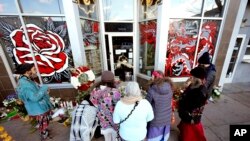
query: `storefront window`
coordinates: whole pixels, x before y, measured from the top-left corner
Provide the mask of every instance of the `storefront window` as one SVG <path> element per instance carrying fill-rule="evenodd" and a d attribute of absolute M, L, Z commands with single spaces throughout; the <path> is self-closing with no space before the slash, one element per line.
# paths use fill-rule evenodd
<path fill-rule="evenodd" d="M 86 56 L 87 61 L 88 65 L 94 72 L 96 76 L 100 76 L 102 71 L 101 57 L 100 52 L 99 32 L 99 23 L 94 21 L 86 20 L 81 19 L 81 24 L 83 39 Z"/>
<path fill-rule="evenodd" d="M 151 72 L 154 68 L 155 53 L 156 41 L 156 27 L 157 23 L 156 20 L 152 20 L 150 21 L 140 22 L 139 26 L 140 28 L 140 46 L 139 51 L 140 49 L 139 67 L 140 73 L 146 74 L 149 76 L 151 76 Z"/>
<path fill-rule="evenodd" d="M 60 17 L 24 17 L 25 24 L 28 31 L 30 41 L 32 45 L 32 48 L 34 52 L 35 58 L 38 64 L 39 70 L 42 77 L 44 83 L 55 83 L 69 81 L 69 73 L 67 69 L 69 67 L 73 67 L 73 61 L 70 46 L 69 38 L 67 32 L 67 26 L 64 18 Z M 26 58 L 27 60 L 32 59 L 30 58 Z"/>
<path fill-rule="evenodd" d="M 221 24 L 222 19 L 222 15 L 225 3 L 224 1 L 210 0 L 195 1 L 191 0 L 171 0 L 171 13 L 177 13 L 172 15 L 169 24 L 168 38 L 166 62 L 165 67 L 165 75 L 172 77 L 185 77 L 190 76 L 191 69 L 198 65 L 197 61 L 201 55 L 205 52 L 209 52 L 212 59 L 216 48 L 219 31 Z M 209 15 L 209 19 L 205 18 Z M 179 12 L 183 10 L 185 12 Z M 190 16 L 193 19 L 189 19 Z"/>
<path fill-rule="evenodd" d="M 13 72 L 17 65 L 25 63 L 37 63 L 39 75 L 38 77 L 41 77 L 42 83 L 50 84 L 63 83 L 65 82 L 68 83 L 70 78 L 70 73 L 68 68 L 73 67 L 73 61 L 68 34 L 66 21 L 65 20 L 64 15 L 58 15 L 64 13 L 63 11 L 62 1 L 58 0 L 41 0 L 37 1 L 29 0 L 20 0 L 18 2 L 21 13 L 25 13 L 25 16 L 20 17 L 24 20 L 24 25 L 21 24 L 19 18 L 9 15 L 13 12 L 8 13 L 9 16 L 1 17 L 0 24 L 0 41 L 1 45 L 4 49 L 5 54 Z M 16 8 L 14 0 L 8 1 L 0 1 L 0 10 L 5 11 L 2 15 L 6 12 L 6 8 L 12 9 Z M 47 14 L 58 14 L 57 17 L 50 16 Z M 27 33 L 28 37 L 24 34 Z M 29 16 L 30 13 L 33 16 Z M 40 15 L 47 15 L 43 16 Z"/>
<path fill-rule="evenodd" d="M 133 20 L 133 16 L 134 10 L 133 11 L 134 0 L 103 0 L 103 6 L 104 20 L 107 21 L 131 21 Z"/>
<path fill-rule="evenodd" d="M 20 5 L 22 12 L 22 13 L 43 14 L 63 14 L 64 12 L 63 6 L 62 5 L 62 1 L 60 0 L 20 0 Z"/>
<path fill-rule="evenodd" d="M 203 0 L 171 0 L 171 6 L 169 7 L 170 9 L 170 13 L 174 13 L 173 16 L 176 17 L 197 17 L 201 16 L 202 8 L 202 6 Z"/>
<path fill-rule="evenodd" d="M 140 12 L 139 16 L 140 20 L 151 19 L 156 19 L 157 17 L 157 11 L 158 3 L 157 5 L 158 0 L 141 0 L 140 3 L 140 4 L 139 8 Z"/>
<path fill-rule="evenodd" d="M 81 4 L 79 4 L 79 15 L 83 17 L 87 17 L 88 18 L 97 20 L 98 19 L 97 14 L 97 8 L 98 10 L 97 5 L 97 1 L 92 0 L 94 1 L 88 0 L 83 0 Z"/>
<path fill-rule="evenodd" d="M 205 3 L 205 5 L 204 10 L 205 8 L 204 16 L 207 17 L 222 17 L 223 15 L 223 13 L 225 5 L 225 0 L 206 0 Z"/>
<path fill-rule="evenodd" d="M 177 77 L 180 76 L 187 76 L 192 68 L 193 66 L 196 48 L 197 43 L 197 39 L 199 30 L 200 20 L 194 20 L 174 19 L 170 19 L 170 21 L 168 39 L 167 53 L 166 64 L 165 72 L 167 76 Z"/>
<path fill-rule="evenodd" d="M 200 34 L 199 47 L 198 45 L 197 59 L 205 52 L 209 52 L 209 53 L 212 57 L 215 51 L 215 48 L 218 35 L 220 25 L 221 21 L 217 20 L 203 20 L 202 28 Z M 197 64 L 197 61 L 196 62 Z"/>
<path fill-rule="evenodd" d="M 17 13 L 17 10 L 15 4 L 15 0 L 1 0 L 0 3 L 0 14 L 5 13 Z"/>
<path fill-rule="evenodd" d="M 3 49 L 5 54 L 6 54 L 9 64 L 12 70 L 13 73 L 16 67 L 16 64 L 15 57 L 13 53 L 13 50 L 14 46 L 11 40 L 10 35 L 14 30 L 19 28 L 21 27 L 21 23 L 19 17 L 14 16 L 10 17 L 0 17 L 0 43 Z"/>

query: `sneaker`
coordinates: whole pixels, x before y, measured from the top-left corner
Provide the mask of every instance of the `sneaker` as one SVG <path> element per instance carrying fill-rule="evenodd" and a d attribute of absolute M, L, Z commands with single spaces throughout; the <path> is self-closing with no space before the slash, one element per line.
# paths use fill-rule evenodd
<path fill-rule="evenodd" d="M 214 102 L 214 100 L 211 96 L 208 100 L 211 102 Z"/>
<path fill-rule="evenodd" d="M 48 130 L 46 130 L 42 132 L 41 135 L 41 139 L 44 140 L 48 137 L 49 133 L 48 134 Z"/>

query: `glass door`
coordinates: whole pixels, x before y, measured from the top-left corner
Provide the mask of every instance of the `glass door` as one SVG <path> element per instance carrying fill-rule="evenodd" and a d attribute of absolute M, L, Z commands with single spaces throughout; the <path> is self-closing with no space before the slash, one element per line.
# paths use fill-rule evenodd
<path fill-rule="evenodd" d="M 238 35 L 236 39 L 236 40 L 233 50 L 230 60 L 226 75 L 225 83 L 231 83 L 233 79 L 234 74 L 236 69 L 236 65 L 238 64 L 239 60 L 239 55 L 241 51 L 242 47 L 244 43 L 245 37 L 245 35 Z"/>
<path fill-rule="evenodd" d="M 106 44 L 107 60 L 108 70 L 112 71 L 115 75 L 117 79 L 118 78 L 122 81 L 128 81 L 133 80 L 133 68 L 134 70 L 133 63 L 133 35 L 130 33 L 109 33 L 105 35 Z"/>

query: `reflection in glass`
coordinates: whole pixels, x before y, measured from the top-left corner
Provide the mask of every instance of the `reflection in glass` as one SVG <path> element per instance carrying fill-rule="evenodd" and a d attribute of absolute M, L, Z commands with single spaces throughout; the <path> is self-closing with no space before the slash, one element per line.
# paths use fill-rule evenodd
<path fill-rule="evenodd" d="M 223 12 L 225 3 L 225 0 L 206 0 L 205 2 L 204 11 L 205 9 L 204 14 L 204 16 L 207 17 L 222 17 Z"/>
<path fill-rule="evenodd" d="M 97 4 L 96 2 L 98 1 L 91 1 L 89 0 L 88 2 L 81 4 L 79 4 L 79 15 L 84 17 L 93 19 L 97 20 L 98 19 L 97 14 Z"/>
<path fill-rule="evenodd" d="M 17 13 L 16 5 L 15 4 L 15 0 L 1 0 L 0 3 L 0 14 L 7 13 Z"/>
<path fill-rule="evenodd" d="M 73 61 L 72 56 L 66 23 L 64 18 L 54 17 L 24 17 L 24 19 L 32 47 L 33 52 L 35 56 L 42 79 L 44 83 L 54 83 L 69 82 L 70 74 L 67 68 L 69 67 L 73 67 Z M 15 53 L 15 59 L 20 63 L 26 62 L 27 63 L 31 63 L 32 55 L 30 51 L 25 49 L 29 48 L 25 43 L 25 38 L 20 38 L 19 35 L 23 33 L 23 29 L 19 27 L 16 31 L 13 37 L 16 41 L 16 43 L 23 43 L 21 44 L 16 44 L 15 47 L 16 48 L 13 52 Z"/>
<path fill-rule="evenodd" d="M 199 42 L 197 59 L 205 52 L 209 52 L 209 53 L 212 57 L 215 51 L 215 48 L 217 41 L 218 34 L 221 21 L 215 20 L 204 20 L 203 23 L 202 28 L 200 34 L 200 40 Z"/>
<path fill-rule="evenodd" d="M 150 21 L 140 22 L 140 26 L 139 24 L 140 30 L 140 49 L 139 47 L 140 54 L 139 65 L 139 69 L 140 73 L 146 74 L 150 76 L 151 76 L 151 72 L 154 68 L 154 64 L 155 64 L 154 60 L 155 56 L 156 38 L 156 27 L 157 23 L 156 20 L 152 20 Z"/>
<path fill-rule="evenodd" d="M 201 16 L 201 15 L 203 0 L 171 0 L 171 6 L 169 6 L 170 10 L 170 13 L 174 13 L 173 16 L 178 17 L 197 17 Z"/>
<path fill-rule="evenodd" d="M 166 76 L 180 77 L 181 76 L 188 76 L 191 69 L 192 69 L 196 47 L 198 34 L 199 30 L 200 20 L 194 20 L 174 19 L 176 20 L 170 19 L 170 22 L 168 34 L 167 56 L 166 61 L 165 72 Z"/>
<path fill-rule="evenodd" d="M 15 29 L 19 29 L 21 27 L 21 23 L 19 18 L 17 17 L 11 17 L 7 16 L 9 17 L 0 17 L 0 44 L 3 48 L 4 52 L 6 56 L 10 66 L 12 70 L 13 73 L 17 65 L 17 61 L 16 63 L 15 58 L 13 51 L 13 50 L 15 47 L 12 42 L 10 36 L 10 35 Z"/>
<path fill-rule="evenodd" d="M 81 26 L 82 30 L 83 40 L 86 56 L 87 62 L 89 67 L 92 69 L 96 76 L 100 76 L 101 74 L 102 69 L 101 66 L 102 66 L 101 63 L 100 48 L 99 33 L 99 23 L 94 21 L 86 20 L 82 20 L 81 18 Z"/>
<path fill-rule="evenodd" d="M 140 19 L 140 20 L 149 19 L 156 19 L 157 17 L 157 9 L 158 7 L 157 2 L 160 0 L 141 0 L 139 9 L 140 11 L 140 15 L 139 13 Z"/>
<path fill-rule="evenodd" d="M 242 40 L 244 40 L 240 37 L 239 36 L 236 40 L 236 41 L 233 51 L 230 61 L 227 72 L 226 77 L 227 78 L 231 78 L 235 67 L 239 52 L 240 48 L 242 44 Z"/>
<path fill-rule="evenodd" d="M 114 60 L 115 76 L 119 76 L 119 79 L 122 81 L 130 81 L 132 80 L 133 72 L 133 37 L 129 36 L 113 36 L 112 38 L 113 56 Z"/>
<path fill-rule="evenodd" d="M 104 20 L 107 21 L 129 21 L 133 20 L 133 6 L 134 0 L 103 0 L 103 6 Z"/>
<path fill-rule="evenodd" d="M 23 13 L 41 14 L 63 14 L 64 12 L 63 6 L 62 5 L 62 1 L 60 0 L 20 0 L 20 6 Z"/>

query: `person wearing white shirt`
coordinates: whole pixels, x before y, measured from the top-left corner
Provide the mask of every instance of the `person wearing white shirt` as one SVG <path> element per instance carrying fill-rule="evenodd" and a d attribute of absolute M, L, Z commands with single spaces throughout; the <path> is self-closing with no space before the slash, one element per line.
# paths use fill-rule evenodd
<path fill-rule="evenodd" d="M 131 141 L 140 141 L 145 139 L 147 132 L 147 122 L 153 120 L 154 116 L 153 110 L 151 104 L 146 100 L 142 98 L 141 93 L 139 86 L 137 82 L 128 82 L 128 83 L 125 89 L 126 93 L 126 95 L 116 104 L 113 116 L 113 119 L 114 123 L 118 124 L 122 121 L 125 121 L 120 124 L 119 133 L 120 136 L 122 140 Z"/>

